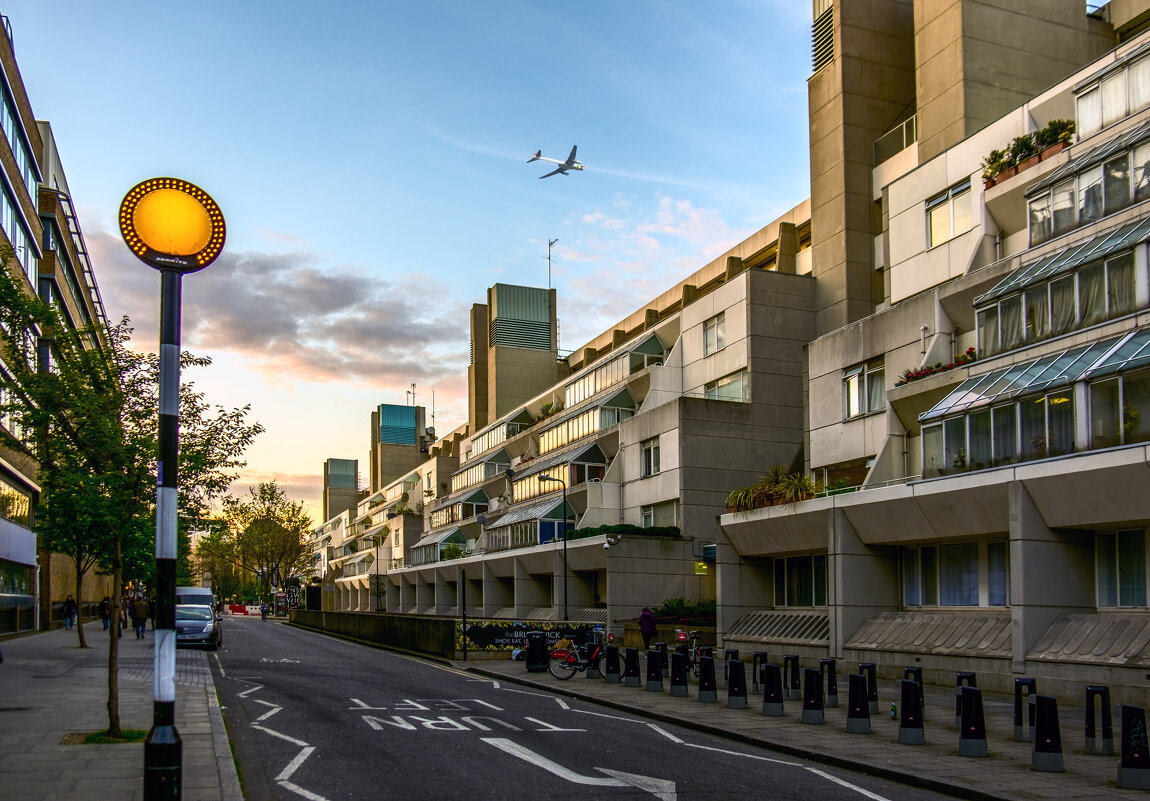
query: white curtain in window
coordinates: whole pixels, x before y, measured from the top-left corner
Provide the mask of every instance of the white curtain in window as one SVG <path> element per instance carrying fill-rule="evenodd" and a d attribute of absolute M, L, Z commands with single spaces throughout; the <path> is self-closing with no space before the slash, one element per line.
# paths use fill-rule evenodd
<path fill-rule="evenodd" d="M 977 323 L 978 353 L 981 358 L 999 351 L 998 326 L 998 310 L 996 305 L 988 309 L 978 312 L 977 317 Z"/>
<path fill-rule="evenodd" d="M 1051 212 L 1051 199 L 1049 195 L 1044 195 L 1030 202 L 1029 211 L 1030 245 L 1037 245 L 1049 239 L 1052 233 Z M 1073 202 L 1072 200 L 1071 217 L 1073 217 Z"/>
<path fill-rule="evenodd" d="M 870 369 L 867 373 L 866 377 L 867 385 L 867 412 L 873 412 L 885 410 L 885 386 L 884 382 L 885 374 L 885 370 L 881 369 Z"/>
<path fill-rule="evenodd" d="M 1126 94 L 1125 75 L 1124 70 L 1102 80 L 1102 109 L 1103 117 L 1102 121 L 1103 127 L 1113 124 L 1126 115 Z"/>
<path fill-rule="evenodd" d="M 1047 397 L 1048 421 L 1047 456 L 1055 456 L 1072 452 L 1074 448 L 1074 410 L 1073 397 L 1070 392 L 1052 393 Z"/>
<path fill-rule="evenodd" d="M 976 543 L 939 546 L 939 566 L 940 606 L 975 606 L 979 605 L 978 592 L 978 547 Z"/>
<path fill-rule="evenodd" d="M 1128 313 L 1134 310 L 1135 304 L 1134 265 L 1133 254 L 1126 254 L 1107 262 L 1108 315 L 1112 317 Z"/>
<path fill-rule="evenodd" d="M 1073 275 L 1053 281 L 1050 285 L 1051 315 L 1051 334 L 1060 334 L 1069 331 L 1075 323 L 1075 279 Z"/>
<path fill-rule="evenodd" d="M 1105 206 L 1107 213 L 1123 208 L 1130 204 L 1129 157 L 1128 153 L 1104 163 L 1104 184 Z"/>
<path fill-rule="evenodd" d="M 1120 606 L 1146 606 L 1146 569 L 1145 536 L 1144 530 L 1134 530 L 1132 531 L 1118 531 L 1117 537 L 1118 596 Z"/>
<path fill-rule="evenodd" d="M 1104 320 L 1106 315 L 1105 302 L 1106 304 L 1103 264 L 1098 264 L 1080 271 L 1078 276 L 1079 290 L 1079 306 L 1082 325 L 1091 325 Z"/>
<path fill-rule="evenodd" d="M 1030 289 L 1024 293 L 1026 333 L 1027 341 L 1032 342 L 1045 338 L 1049 333 L 1049 317 L 1047 305 L 1048 286 L 1044 284 Z"/>
<path fill-rule="evenodd" d="M 1068 231 L 1074 228 L 1076 224 L 1075 193 L 1075 184 L 1073 179 L 1056 185 L 1052 193 L 1051 210 L 1053 221 L 1053 233 L 1058 234 Z"/>
<path fill-rule="evenodd" d="M 1008 594 L 1009 574 L 1007 564 L 1007 545 L 1003 542 L 987 543 L 988 581 L 988 606 L 1005 606 L 1008 602 Z"/>
<path fill-rule="evenodd" d="M 902 554 L 903 582 L 903 602 L 905 606 L 918 606 L 922 604 L 920 589 L 919 566 L 919 551 L 915 549 L 903 549 Z"/>
<path fill-rule="evenodd" d="M 1077 101 L 1077 126 L 1080 136 L 1087 136 L 1101 129 L 1102 122 L 1101 87 L 1096 87 L 1078 96 Z"/>
<path fill-rule="evenodd" d="M 1133 175 L 1135 190 L 1135 200 L 1140 201 L 1150 196 L 1150 144 L 1140 146 L 1133 151 Z"/>
<path fill-rule="evenodd" d="M 1008 350 L 1021 344 L 1023 339 L 1022 296 L 1015 296 L 1000 302 L 1001 345 L 1003 350 Z"/>
<path fill-rule="evenodd" d="M 1098 219 L 1103 215 L 1102 177 L 1100 166 L 1086 172 L 1079 176 L 1078 213 L 1079 222 L 1083 223 Z"/>
<path fill-rule="evenodd" d="M 1130 112 L 1133 113 L 1150 104 L 1150 58 L 1142 58 L 1129 66 L 1127 71 L 1130 102 Z"/>

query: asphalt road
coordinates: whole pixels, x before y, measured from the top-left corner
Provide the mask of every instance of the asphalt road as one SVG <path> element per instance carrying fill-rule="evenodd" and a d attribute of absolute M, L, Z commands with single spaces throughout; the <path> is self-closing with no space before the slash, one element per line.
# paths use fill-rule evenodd
<path fill-rule="evenodd" d="M 563 797 L 679 801 L 738 798 L 898 801 L 942 799 L 946 796 L 841 770 L 552 694 L 500 683 L 435 664 L 296 629 L 274 620 L 226 618 L 223 646 L 211 660 L 247 801 L 352 801 L 381 798 L 499 800 Z"/>

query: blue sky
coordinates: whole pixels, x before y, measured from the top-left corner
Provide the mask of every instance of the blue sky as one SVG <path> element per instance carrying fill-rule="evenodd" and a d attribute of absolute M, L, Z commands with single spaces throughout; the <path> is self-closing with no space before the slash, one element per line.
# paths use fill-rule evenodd
<path fill-rule="evenodd" d="M 274 478 L 318 514 L 322 463 L 327 457 L 358 458 L 366 480 L 370 409 L 377 403 L 404 403 L 413 382 L 419 403 L 429 406 L 435 391 L 436 429 L 443 434 L 466 421 L 467 311 L 494 282 L 547 286 L 547 239 L 554 239 L 551 282 L 558 292 L 562 349 L 574 349 L 809 195 L 806 80 L 810 71 L 810 3 L 785 0 L 612 0 L 563 4 L 538 0 L 367 2 L 84 0 L 0 0 L 0 11 L 10 18 L 18 61 L 36 117 L 51 122 L 110 317 L 131 316 L 140 348 L 155 348 L 158 275 L 128 255 L 113 227 L 121 198 L 139 180 L 168 175 L 193 181 L 214 196 L 228 220 L 228 244 L 216 265 L 185 280 L 183 345 L 215 359 L 213 367 L 187 375 L 219 405 L 250 405 L 268 430 L 249 452 L 244 485 Z M 563 158 L 576 143 L 585 173 L 538 180 L 546 165 L 524 163 L 533 151 Z"/>

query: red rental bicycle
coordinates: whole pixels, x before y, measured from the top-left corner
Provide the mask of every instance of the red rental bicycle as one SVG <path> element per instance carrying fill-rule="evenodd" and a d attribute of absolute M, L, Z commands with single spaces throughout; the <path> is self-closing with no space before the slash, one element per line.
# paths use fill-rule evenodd
<path fill-rule="evenodd" d="M 558 647 L 551 651 L 548 663 L 548 669 L 552 676 L 561 680 L 568 680 L 577 672 L 582 672 L 592 668 L 599 672 L 604 653 L 604 647 L 600 640 L 596 639 L 585 646 L 572 644 L 570 648 Z"/>

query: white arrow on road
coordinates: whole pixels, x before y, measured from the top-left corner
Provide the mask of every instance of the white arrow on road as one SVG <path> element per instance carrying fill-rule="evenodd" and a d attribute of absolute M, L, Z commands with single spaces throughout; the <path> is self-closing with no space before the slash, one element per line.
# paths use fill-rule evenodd
<path fill-rule="evenodd" d="M 518 744 L 504 738 L 482 738 L 483 741 L 566 780 L 577 784 L 608 787 L 632 786 L 651 793 L 663 801 L 676 801 L 676 787 L 675 782 L 602 768 L 594 768 L 607 776 L 603 777 L 581 775 Z"/>

